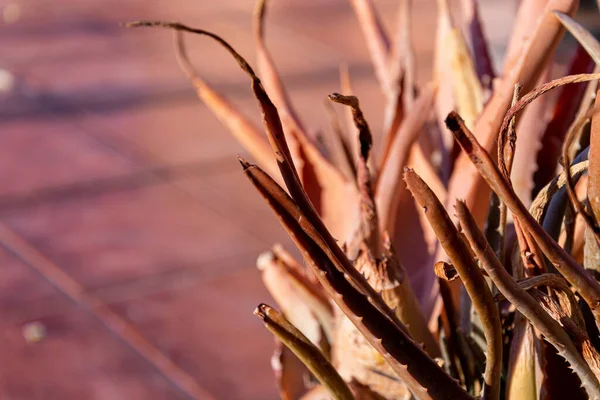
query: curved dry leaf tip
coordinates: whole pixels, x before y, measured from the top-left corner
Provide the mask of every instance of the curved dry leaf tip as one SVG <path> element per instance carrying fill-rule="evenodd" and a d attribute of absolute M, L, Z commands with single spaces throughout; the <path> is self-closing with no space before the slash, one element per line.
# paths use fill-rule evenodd
<path fill-rule="evenodd" d="M 254 309 L 253 314 L 257 316 L 262 320 L 264 321 L 267 319 L 267 315 L 270 309 L 270 307 L 264 303 L 261 303 Z"/>
<path fill-rule="evenodd" d="M 553 9 L 554 14 L 565 27 L 572 34 L 598 65 L 600 65 L 600 44 L 592 34 L 568 15 L 562 12 Z"/>
<path fill-rule="evenodd" d="M 266 6 L 267 0 L 257 0 L 254 10 L 254 17 L 257 22 L 255 25 L 256 34 L 259 38 L 263 36 L 263 26 L 264 20 L 266 13 L 267 8 Z"/>
<path fill-rule="evenodd" d="M 239 154 L 237 157 L 238 161 L 241 165 L 242 166 L 244 171 L 245 171 L 249 168 L 253 166 L 255 166 L 254 165 L 248 162 L 242 157 Z"/>
<path fill-rule="evenodd" d="M 356 96 L 350 95 L 348 96 L 337 93 L 333 93 L 328 96 L 331 101 L 351 107 L 354 124 L 359 131 L 360 155 L 366 161 L 368 160 L 369 152 L 372 146 L 372 136 L 367 122 L 360 108 L 359 100 Z"/>
<path fill-rule="evenodd" d="M 525 95 L 507 111 L 502 122 L 500 129 L 501 134 L 507 130 L 511 120 L 518 113 L 527 105 L 539 97 L 552 90 L 565 85 L 591 81 L 600 79 L 600 73 L 591 73 L 589 74 L 583 74 L 571 75 L 555 79 L 544 84 L 532 90 Z"/>
<path fill-rule="evenodd" d="M 352 95 L 343 95 L 339 93 L 335 92 L 327 96 L 329 99 L 334 102 L 350 106 L 350 107 L 355 108 L 359 106 L 359 102 L 357 97 Z"/>
<path fill-rule="evenodd" d="M 148 27 L 154 27 L 170 29 L 197 34 L 208 36 L 220 43 L 234 58 L 242 69 L 252 78 L 258 80 L 257 76 L 252 68 L 242 56 L 227 42 L 218 35 L 202 29 L 192 28 L 177 22 L 159 21 L 141 20 L 139 21 L 134 21 L 123 24 L 126 28 Z"/>

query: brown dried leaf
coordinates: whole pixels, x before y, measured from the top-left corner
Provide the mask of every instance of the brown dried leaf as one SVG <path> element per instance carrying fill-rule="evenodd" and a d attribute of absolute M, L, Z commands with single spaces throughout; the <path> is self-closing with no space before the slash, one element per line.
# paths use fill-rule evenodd
<path fill-rule="evenodd" d="M 317 231 L 311 222 L 276 183 L 257 167 L 242 162 L 246 174 L 276 214 L 282 224 L 292 238 L 328 293 L 344 313 L 361 332 L 372 346 L 376 348 L 392 368 L 407 385 L 416 397 L 422 399 L 465 399 L 470 397 L 409 337 L 404 326 L 393 321 L 398 319 L 381 314 L 374 305 L 376 298 L 363 295 L 347 278 L 345 273 L 336 265 L 340 260 L 335 258 L 322 239 L 323 232 Z M 384 311 L 390 309 L 384 305 Z"/>
<path fill-rule="evenodd" d="M 278 387 L 280 396 L 282 400 L 295 400 L 301 397 L 307 390 L 305 381 L 310 373 L 308 369 L 298 358 L 293 352 L 280 341 L 276 340 L 274 353 L 271 358 L 271 363 Z"/>
<path fill-rule="evenodd" d="M 287 318 L 313 343 L 318 346 L 321 341 L 321 329 L 323 329 L 329 343 L 333 343 L 333 311 L 328 299 L 320 286 L 310 281 L 303 272 L 288 263 L 277 255 L 286 251 L 281 248 L 264 253 L 257 259 L 257 266 L 262 274 L 262 281 Z"/>
<path fill-rule="evenodd" d="M 372 0 L 351 0 L 352 5 L 368 47 L 373 65 L 375 70 L 375 74 L 385 95 L 388 96 L 391 87 L 388 66 L 388 59 L 391 45 L 388 35 L 378 15 Z"/>
<path fill-rule="evenodd" d="M 466 235 L 482 266 L 487 270 L 488 274 L 500 291 L 546 338 L 557 350 L 560 355 L 567 360 L 573 369 L 578 374 L 591 398 L 600 398 L 600 385 L 598 380 L 576 348 L 569 336 L 555 320 L 545 312 L 538 302 L 515 282 L 500 263 L 477 226 L 476 222 L 465 206 L 458 210 L 460 223 Z"/>
<path fill-rule="evenodd" d="M 254 312 L 264 323 L 267 328 L 298 357 L 327 389 L 335 399 L 344 400 L 353 400 L 354 398 L 348 387 L 336 371 L 334 367 L 330 364 L 317 347 L 312 344 L 305 336 L 279 313 L 265 304 L 260 304 Z"/>
<path fill-rule="evenodd" d="M 404 191 L 404 184 L 401 177 L 403 168 L 406 166 L 410 155 L 419 151 L 415 141 L 421 133 L 423 129 L 436 94 L 436 85 L 430 84 L 424 88 L 411 111 L 403 122 L 399 132 L 392 144 L 388 158 L 384 160 L 376 186 L 375 197 L 380 218 L 381 230 L 389 233 L 393 237 L 398 221 L 402 219 L 397 206 Z"/>
<path fill-rule="evenodd" d="M 522 2 L 507 54 L 503 75 L 494 86 L 494 93 L 484 108 L 473 130 L 477 138 L 486 150 L 493 153 L 497 136 L 505 112 L 509 107 L 512 96 L 514 85 L 518 83 L 522 84 L 524 91 L 529 91 L 540 75 L 564 33 L 564 29 L 554 16 L 552 9 L 572 14 L 576 11 L 578 4 L 577 0 L 527 0 Z M 469 161 L 466 155 L 461 154 L 457 160 L 449 185 L 448 198 L 453 199 L 459 196 L 464 197 L 480 225 L 485 219 L 490 192 Z"/>
<path fill-rule="evenodd" d="M 518 198 L 510 186 L 504 179 L 489 155 L 481 146 L 470 131 L 466 127 L 460 117 L 455 113 L 451 113 L 446 120 L 447 125 L 464 151 L 470 158 L 475 166 L 490 186 L 506 204 L 521 225 L 535 240 L 546 256 L 566 279 L 577 289 L 593 311 L 596 317 L 600 318 L 600 284 L 596 281 L 567 253 L 562 249 L 534 219 Z"/>
<path fill-rule="evenodd" d="M 487 356 L 486 369 L 484 375 L 485 387 L 482 394 L 484 399 L 498 399 L 500 394 L 500 381 L 496 378 L 501 374 L 502 362 L 502 330 L 498 310 L 488 286 L 475 261 L 472 257 L 467 245 L 460 236 L 456 228 L 440 202 L 421 178 L 408 168 L 404 174 L 404 178 L 417 203 L 422 207 L 445 252 L 452 261 L 465 287 L 482 322 L 487 343 Z M 460 214 L 464 203 L 457 202 L 457 210 Z"/>

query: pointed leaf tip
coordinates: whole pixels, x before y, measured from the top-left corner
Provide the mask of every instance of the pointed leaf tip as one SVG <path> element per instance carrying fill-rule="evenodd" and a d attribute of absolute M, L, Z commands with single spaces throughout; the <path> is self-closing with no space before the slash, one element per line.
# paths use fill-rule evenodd
<path fill-rule="evenodd" d="M 242 166 L 244 171 L 245 171 L 253 165 L 251 164 L 244 159 L 244 158 L 239 155 L 238 154 L 237 158 L 239 162 Z"/>
<path fill-rule="evenodd" d="M 450 112 L 445 120 L 445 125 L 446 123 L 447 128 L 453 132 L 460 130 L 460 122 L 461 118 L 455 111 L 451 111 L 453 112 Z"/>
<path fill-rule="evenodd" d="M 269 311 L 270 307 L 264 303 L 260 303 L 253 311 L 254 315 L 258 316 L 260 319 L 264 321 L 267 317 L 268 309 Z"/>

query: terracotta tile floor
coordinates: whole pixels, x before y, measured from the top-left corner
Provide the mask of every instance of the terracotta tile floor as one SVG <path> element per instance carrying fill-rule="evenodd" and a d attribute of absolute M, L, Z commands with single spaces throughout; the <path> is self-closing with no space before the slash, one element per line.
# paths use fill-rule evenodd
<path fill-rule="evenodd" d="M 276 241 L 291 246 L 272 214 L 244 180 L 234 156 L 245 151 L 196 98 L 174 61 L 171 34 L 163 30 L 124 30 L 117 23 L 135 19 L 171 19 L 219 32 L 254 63 L 251 23 L 253 0 L 59 0 L 0 0 L 1 23 L 0 68 L 13 76 L 12 85 L 0 87 L 0 398 L 15 400 L 58 399 L 189 399 L 182 387 L 192 388 L 197 398 L 274 399 L 278 397 L 269 364 L 273 339 L 251 312 L 260 301 L 271 301 L 254 266 L 255 257 Z M 299 111 L 313 130 L 328 126 L 321 104 L 327 94 L 337 90 L 338 64 L 348 62 L 365 113 L 376 132 L 382 117 L 381 97 L 373 78 L 367 51 L 348 2 L 343 0 L 274 1 L 268 16 L 268 41 Z M 223 50 L 204 38 L 189 38 L 192 57 L 204 76 L 256 120 L 258 116 L 246 79 Z M 428 79 L 433 40 L 435 0 L 418 0 L 413 7 L 421 80 Z M 151 345 L 141 354 L 113 333 L 116 329 Z M 127 322 L 137 333 L 115 324 L 108 330 L 90 310 Z M 375 1 L 390 27 L 394 19 L 395 0 Z M 178 379 L 170 380 L 146 359 L 156 356 Z M 32 326 L 45 332 L 37 341 L 26 333 Z M 70 297 L 56 288 L 56 282 L 64 284 Z"/>

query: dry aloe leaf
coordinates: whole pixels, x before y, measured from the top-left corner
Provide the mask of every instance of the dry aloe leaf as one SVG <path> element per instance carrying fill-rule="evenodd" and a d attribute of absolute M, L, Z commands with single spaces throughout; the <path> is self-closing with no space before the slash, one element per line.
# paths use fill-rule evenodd
<path fill-rule="evenodd" d="M 342 312 L 338 312 L 336 320 L 336 330 L 335 345 L 333 349 L 333 362 L 341 376 L 347 381 L 355 379 L 369 387 L 386 398 L 411 398 L 410 392 L 407 386 L 399 379 L 380 353 L 373 347 L 352 322 Z"/>
<path fill-rule="evenodd" d="M 516 327 L 514 331 L 510 350 L 508 374 L 506 388 L 506 399 L 513 400 L 537 400 L 537 386 L 535 362 L 536 364 L 535 342 L 536 338 L 531 324 L 519 313 L 517 313 L 515 323 Z"/>
<path fill-rule="evenodd" d="M 515 314 L 513 336 L 509 350 L 506 390 L 506 395 L 507 399 L 537 399 L 538 389 L 538 382 L 543 378 L 543 374 L 539 367 L 541 354 L 539 354 L 540 341 L 537 337 L 531 324 L 518 310 Z M 519 281 L 519 285 L 523 288 L 524 276 L 525 274 L 523 260 L 517 243 L 511 255 L 512 265 L 513 271 L 512 276 Z M 500 293 L 494 298 L 499 301 Z"/>
<path fill-rule="evenodd" d="M 353 400 L 354 398 L 348 387 L 333 367 L 327 360 L 316 346 L 315 346 L 296 328 L 280 314 L 266 304 L 260 304 L 254 312 L 264 323 L 266 327 L 300 359 L 329 391 L 335 400 Z"/>
<path fill-rule="evenodd" d="M 526 106 L 539 97 L 556 88 L 566 85 L 592 81 L 600 79 L 600 73 L 593 73 L 589 74 L 580 74 L 567 76 L 550 81 L 533 90 L 525 95 L 513 106 L 508 110 L 500 128 L 500 132 L 506 131 L 511 120 L 517 114 Z"/>
<path fill-rule="evenodd" d="M 572 248 L 572 235 L 574 231 L 575 214 L 569 198 L 566 184 L 557 190 L 548 203 L 543 218 L 542 225 L 547 232 L 552 236 L 555 241 L 559 241 L 561 235 L 561 231 L 565 232 L 565 243 L 571 242 L 568 247 Z M 571 167 L 568 172 L 573 184 L 576 185 L 581 174 L 572 175 L 573 167 Z M 587 158 L 587 150 L 579 154 L 575 162 L 576 166 L 581 159 Z M 567 179 L 567 171 L 565 168 L 564 175 Z M 565 250 L 570 251 L 566 246 L 562 245 Z M 589 165 L 589 162 L 584 165 Z M 562 228 L 564 225 L 564 231 Z"/>
<path fill-rule="evenodd" d="M 463 36 L 459 29 L 453 28 L 448 34 L 446 38 L 446 45 L 450 54 L 450 63 L 452 75 L 453 91 L 457 109 L 460 114 L 464 116 L 467 126 L 474 126 L 475 122 L 483 107 L 483 94 L 481 85 L 476 73 L 475 65 Z"/>
<path fill-rule="evenodd" d="M 438 86 L 435 102 L 435 109 L 436 121 L 440 127 L 444 146 L 447 152 L 451 152 L 454 144 L 451 136 L 443 127 L 443 121 L 448 112 L 453 111 L 456 107 L 456 101 L 454 95 L 453 77 L 452 69 L 447 67 L 451 64 L 454 49 L 448 47 L 448 38 L 455 27 L 450 11 L 448 0 L 437 0 L 437 20 L 434 52 L 433 73 L 434 80 Z"/>
<path fill-rule="evenodd" d="M 484 238 L 473 217 L 466 207 L 457 208 L 460 222 L 472 248 L 475 252 L 481 263 L 500 291 L 546 338 L 557 350 L 560 355 L 567 360 L 575 372 L 579 375 L 588 394 L 592 398 L 600 398 L 600 383 L 576 348 L 569 336 L 555 320 L 543 310 L 536 300 L 525 291 L 513 280 L 500 263 Z"/>
<path fill-rule="evenodd" d="M 565 169 L 566 183 L 565 187 L 572 206 L 577 215 L 581 216 L 586 226 L 586 238 L 591 239 L 586 242 L 584 256 L 584 262 L 586 261 L 591 265 L 595 265 L 590 269 L 596 269 L 597 262 L 596 258 L 600 256 L 598 247 L 600 243 L 600 228 L 593 210 L 591 212 L 585 209 L 575 192 L 574 184 L 569 169 Z M 592 171 L 592 164 L 591 157 L 592 151 L 591 147 L 600 145 L 594 143 L 594 139 L 598 140 L 597 136 L 590 135 L 590 148 L 588 156 L 590 163 L 588 168 L 587 191 L 587 199 L 591 205 L 596 199 L 593 186 L 598 184 L 596 177 L 598 166 L 596 166 L 596 171 Z M 563 145 L 562 154 L 563 162 L 566 166 L 570 164 L 570 148 L 579 130 L 575 127 L 568 133 Z M 597 106 L 589 111 L 593 123 L 598 110 Z M 599 128 L 592 123 L 592 133 L 594 128 Z M 583 122 L 586 118 L 582 118 L 576 122 Z M 593 193 L 592 197 L 589 193 Z M 600 193 L 600 190 L 595 191 Z M 596 149 L 595 153 L 599 150 Z"/>
<path fill-rule="evenodd" d="M 404 188 L 404 184 L 401 179 L 401 171 L 404 166 L 412 166 L 432 184 L 437 195 L 441 198 L 445 198 L 445 188 L 430 161 L 426 159 L 419 144 L 414 141 L 423 129 L 435 97 L 435 86 L 431 84 L 426 86 L 422 91 L 411 111 L 404 119 L 387 158 L 382 165 L 376 186 L 375 195 L 381 230 L 388 233 L 393 240 L 398 254 L 404 265 L 410 270 L 417 293 L 421 293 L 420 301 L 427 315 L 431 307 L 430 293 L 435 282 L 435 278 L 431 270 L 422 268 L 423 262 L 430 262 L 429 257 L 435 247 L 435 237 L 426 221 L 419 221 L 423 217 L 415 212 L 414 203 Z M 406 235 L 413 235 L 420 230 L 424 231 L 424 240 L 414 236 L 414 241 L 405 240 Z M 423 261 L 415 257 L 422 254 Z"/>
<path fill-rule="evenodd" d="M 379 293 L 387 305 L 394 310 L 397 317 L 402 323 L 410 327 L 409 332 L 417 342 L 424 342 L 426 351 L 433 357 L 439 355 L 438 345 L 431 334 L 402 267 L 393 253 L 389 240 L 382 241 L 379 231 L 378 217 L 374 201 L 370 174 L 367 165 L 372 144 L 372 138 L 368 125 L 364 119 L 356 97 L 333 94 L 331 100 L 351 107 L 355 124 L 359 132 L 360 152 L 357 181 L 361 198 L 360 216 L 360 226 L 348 252 L 353 256 L 358 249 L 358 256 L 353 266 L 365 277 L 372 288 Z M 354 377 L 388 398 L 406 397 L 409 393 L 407 387 L 401 382 L 387 378 L 394 373 L 382 357 L 368 342 L 357 329 L 344 315 L 340 314 L 337 319 L 336 342 L 334 357 L 339 372 L 347 380 Z M 383 371 L 385 374 L 374 373 L 373 370 Z"/>
<path fill-rule="evenodd" d="M 546 131 L 549 114 L 552 104 L 548 97 L 543 97 L 530 104 L 526 107 L 518 124 L 518 130 L 521 134 L 518 137 L 517 144 L 514 154 L 513 166 L 511 176 L 511 183 L 520 200 L 529 208 L 532 200 L 532 194 L 534 187 L 534 175 L 539 168 L 536 162 L 532 158 L 536 156 L 546 157 L 545 152 L 541 151 L 543 146 L 542 142 Z M 537 85 L 541 85 L 551 79 L 552 65 L 548 64 L 538 80 Z"/>
<path fill-rule="evenodd" d="M 373 198 L 373 188 L 371 182 L 371 172 L 368 166 L 372 144 L 372 136 L 368 125 L 360 108 L 357 96 L 345 96 L 338 93 L 334 93 L 328 96 L 330 100 L 336 103 L 342 104 L 350 107 L 352 111 L 353 121 L 359 133 L 358 139 L 359 145 L 359 158 L 357 170 L 357 181 L 359 192 L 360 200 L 359 221 L 360 241 L 365 241 L 368 247 L 375 257 L 379 257 L 381 244 L 378 217 Z"/>
<path fill-rule="evenodd" d="M 356 169 L 352 149 L 353 148 L 348 142 L 340 121 L 336 112 L 329 100 L 325 100 L 324 105 L 327 114 L 331 123 L 332 134 L 328 144 L 331 149 L 333 159 L 337 168 L 344 173 L 346 179 L 352 181 L 356 179 Z"/>
<path fill-rule="evenodd" d="M 291 102 L 270 54 L 264 42 L 264 22 L 267 10 L 267 0 L 257 0 L 254 12 L 254 36 L 257 46 L 257 64 L 262 76 L 265 87 L 277 108 L 284 124 L 289 130 L 294 132 L 294 136 L 302 135 L 306 138 L 306 132 Z M 290 140 L 288 135 L 288 142 Z"/>
<path fill-rule="evenodd" d="M 281 341 L 276 340 L 274 353 L 271 358 L 271 364 L 278 386 L 280 396 L 282 400 L 295 400 L 301 397 L 307 390 L 305 382 L 310 372 L 298 357 L 287 347 Z"/>
<path fill-rule="evenodd" d="M 587 192 L 587 196 L 591 210 L 592 222 L 594 225 L 586 227 L 586 240 L 584 250 L 584 267 L 600 271 L 600 247 L 597 240 L 598 236 L 598 224 L 597 222 L 600 218 L 600 175 L 600 137 L 600 115 L 597 111 L 592 118 L 590 139 L 589 166 Z"/>
<path fill-rule="evenodd" d="M 558 190 L 566 184 L 566 174 L 564 171 L 555 178 L 555 179 L 546 185 L 538 194 L 530 207 L 529 212 L 538 223 L 542 222 L 546 208 Z M 573 179 L 577 179 L 582 174 L 587 171 L 590 162 L 586 160 L 571 166 L 570 171 Z"/>
<path fill-rule="evenodd" d="M 577 126 L 582 126 L 580 121 L 590 108 L 595 92 L 590 89 L 598 83 L 592 80 L 592 82 L 575 84 L 563 87 L 556 103 L 552 117 L 545 129 L 542 139 L 542 151 L 538 152 L 536 162 L 538 169 L 534 175 L 534 188 L 533 193 L 535 194 L 548 182 L 554 177 L 561 154 L 561 148 L 567 134 Z M 579 46 L 571 62 L 567 75 L 574 75 L 593 72 L 594 63 L 583 47 Z"/>
<path fill-rule="evenodd" d="M 379 311 L 373 304 L 375 298 L 364 295 L 348 281 L 345 274 L 335 265 L 339 261 L 324 246 L 321 231 L 317 231 L 311 222 L 295 204 L 291 198 L 271 178 L 258 168 L 242 161 L 245 173 L 271 207 L 298 247 L 315 274 L 330 296 L 344 313 L 378 351 L 418 399 L 465 399 L 470 398 L 467 393 L 438 366 L 406 333 L 406 327 L 393 322 L 394 320 Z"/>
<path fill-rule="evenodd" d="M 395 42 L 394 50 L 390 56 L 391 60 L 389 70 L 390 82 L 392 85 L 390 89 L 391 92 L 385 107 L 383 127 L 384 137 L 383 149 L 381 160 L 386 159 L 403 120 L 415 101 L 416 73 L 414 49 L 412 45 L 411 28 L 411 16 L 412 0 L 400 0 L 397 22 Z"/>
<path fill-rule="evenodd" d="M 288 147 L 279 115 L 276 108 L 265 91 L 260 81 L 247 61 L 219 36 L 204 30 L 190 28 L 181 24 L 156 21 L 140 21 L 129 24 L 129 26 L 143 26 L 167 28 L 189 32 L 207 36 L 216 41 L 230 53 L 243 71 L 248 75 L 252 82 L 252 88 L 254 95 L 260 106 L 264 124 L 272 149 L 275 154 L 282 177 L 291 195 L 310 223 L 311 227 L 319 231 L 319 235 L 321 250 L 331 256 L 335 266 L 345 273 L 352 277 L 353 284 L 357 286 L 362 293 L 369 297 L 370 301 L 400 329 L 402 325 L 391 311 L 357 271 L 350 265 L 345 255 L 317 213 L 315 208 L 301 184 Z M 353 208 L 346 213 L 340 212 L 343 208 L 339 204 L 352 205 L 353 193 L 348 193 L 346 189 L 354 189 L 354 185 L 343 185 L 344 187 L 335 191 L 328 198 L 327 204 L 336 210 L 339 216 L 344 216 L 343 220 L 347 224 L 352 224 L 353 218 L 347 218 L 353 214 Z M 303 147 L 309 157 L 308 147 Z M 330 189 L 336 185 L 330 184 Z"/>
<path fill-rule="evenodd" d="M 439 346 L 428 328 L 426 318 L 422 312 L 405 271 L 391 247 L 390 240 L 386 237 L 383 244 L 382 257 L 376 258 L 363 245 L 354 264 L 358 271 L 364 275 L 368 282 L 382 297 L 388 306 L 393 310 L 400 321 L 407 326 L 410 333 L 417 343 L 421 343 L 432 358 L 439 357 Z"/>
<path fill-rule="evenodd" d="M 590 306 L 596 317 L 600 319 L 600 284 L 583 269 L 569 254 L 564 251 L 534 219 L 517 197 L 510 186 L 503 178 L 490 157 L 477 141 L 473 135 L 466 127 L 459 116 L 455 113 L 451 113 L 446 121 L 448 128 L 454 133 L 455 137 L 465 152 L 490 186 L 506 204 L 513 214 L 519 221 L 524 229 L 535 239 L 538 245 L 547 257 L 559 271 L 578 291 Z"/>
<path fill-rule="evenodd" d="M 479 14 L 479 9 L 478 0 L 462 0 L 462 12 L 467 25 L 471 47 L 478 77 L 482 88 L 488 91 L 492 89 L 491 85 L 495 75 L 494 69 L 487 41 L 484 32 Z"/>
<path fill-rule="evenodd" d="M 600 355 L 591 342 L 585 329 L 585 323 L 578 306 L 577 302 L 573 300 L 573 296 L 567 296 L 571 292 L 559 291 L 551 291 L 550 295 L 537 290 L 531 292 L 549 314 L 562 325 L 572 339 L 575 345 L 581 353 L 591 370 L 597 378 L 600 376 Z"/>
<path fill-rule="evenodd" d="M 182 34 L 179 32 L 175 32 L 176 38 L 177 58 L 181 68 L 187 76 L 191 83 L 195 89 L 198 96 L 230 131 L 246 150 L 271 173 L 275 173 L 277 169 L 276 161 L 270 151 L 270 146 L 263 133 L 232 104 L 224 97 L 217 92 L 206 80 L 201 77 L 191 64 L 189 60 L 184 46 Z"/>
<path fill-rule="evenodd" d="M 600 218 L 600 181 L 597 175 L 600 169 L 600 117 L 596 114 L 592 118 L 590 142 L 590 151 L 589 156 L 590 160 L 587 184 L 587 197 L 591 212 L 589 216 L 580 213 L 586 223 L 584 253 L 584 268 L 600 271 L 600 247 L 598 243 L 598 218 Z"/>
<path fill-rule="evenodd" d="M 309 338 L 311 342 L 318 346 L 321 341 L 321 330 L 322 328 L 329 343 L 333 343 L 333 311 L 320 286 L 312 282 L 301 272 L 277 255 L 284 249 L 264 253 L 257 259 L 257 267 L 261 270 L 263 283 L 288 319 Z"/>
<path fill-rule="evenodd" d="M 368 387 L 360 383 L 355 380 L 351 380 L 348 384 L 355 397 L 353 398 L 356 400 L 387 400 L 382 396 L 381 396 L 372 390 Z M 326 389 L 322 386 L 316 386 L 299 400 L 329 400 L 328 393 Z M 399 400 L 406 400 L 410 399 L 410 392 L 407 397 L 398 397 Z"/>
<path fill-rule="evenodd" d="M 282 122 L 289 134 L 285 136 L 289 146 L 298 152 L 298 157 L 292 150 L 293 160 L 297 163 L 296 168 L 301 171 L 303 177 L 315 176 L 316 181 L 302 179 L 306 191 L 330 229 L 337 235 L 347 232 L 347 228 L 343 205 L 349 203 L 341 201 L 344 195 L 351 195 L 352 187 L 343 176 L 320 152 L 309 139 L 299 118 L 291 103 L 270 55 L 264 43 L 264 21 L 267 0 L 258 0 L 255 9 L 255 37 L 257 44 L 257 60 L 260 70 L 265 74 L 264 81 L 266 89 L 272 99 L 281 117 Z M 321 183 L 327 181 L 327 186 Z"/>
<path fill-rule="evenodd" d="M 409 169 L 404 172 L 404 178 L 417 203 L 422 207 L 440 242 L 457 271 L 482 321 L 488 346 L 486 368 L 484 375 L 485 386 L 482 395 L 486 399 L 498 399 L 500 392 L 500 381 L 496 378 L 501 374 L 502 362 L 502 333 L 499 314 L 488 286 L 466 244 L 460 236 L 455 226 L 439 201 L 421 178 Z"/>
<path fill-rule="evenodd" d="M 375 197 L 380 218 L 381 230 L 386 231 L 393 237 L 399 219 L 398 212 L 398 206 L 400 197 L 404 191 L 404 185 L 401 178 L 403 168 L 407 165 L 410 154 L 418 151 L 413 144 L 423 129 L 436 94 L 436 85 L 430 84 L 424 88 L 411 111 L 403 122 L 390 150 L 388 158 L 384 161 L 376 186 Z"/>
<path fill-rule="evenodd" d="M 596 64 L 600 65 L 600 44 L 589 31 L 584 28 L 567 14 L 559 11 L 554 11 L 555 15 L 560 21 L 578 41 L 585 49 L 595 62 Z"/>
<path fill-rule="evenodd" d="M 484 232 L 487 240 L 500 261 L 504 264 L 504 257 L 507 216 L 507 210 L 506 206 L 500 199 L 496 193 L 492 192 L 490 200 L 490 204 Z M 512 118 L 507 139 L 504 135 L 499 135 L 497 152 L 498 156 L 498 163 L 505 177 L 509 176 L 513 166 L 515 146 L 516 144 L 515 119 Z M 512 105 L 516 103 L 520 94 L 520 85 L 515 85 L 513 94 Z M 508 147 L 505 145 L 508 141 Z"/>
<path fill-rule="evenodd" d="M 557 10 L 573 15 L 577 8 L 578 1 L 556 0 L 545 1 L 537 0 L 529 0 L 522 3 L 507 54 L 502 77 L 498 81 L 492 96 L 484 108 L 473 130 L 476 136 L 486 150 L 493 151 L 497 133 L 502 123 L 502 119 L 510 104 L 515 83 L 523 84 L 524 91 L 528 91 L 537 80 L 545 65 L 552 55 L 557 44 L 565 31 L 550 11 Z M 478 176 L 476 171 L 470 163 L 467 156 L 461 154 L 456 162 L 453 174 L 449 184 L 448 197 L 453 199 L 459 196 L 463 197 L 479 222 L 483 223 L 489 201 L 489 191 Z M 533 4 L 537 4 L 533 12 L 522 12 Z"/>
<path fill-rule="evenodd" d="M 354 166 L 359 155 L 359 149 L 358 147 L 359 141 L 357 140 L 359 133 L 354 123 L 351 108 L 347 108 L 344 112 L 346 123 L 347 132 L 348 134 L 347 139 L 350 145 L 351 153 L 351 161 Z M 343 94 L 349 96 L 354 95 L 350 74 L 348 67 L 345 63 L 340 66 L 340 89 Z"/>
<path fill-rule="evenodd" d="M 388 96 L 391 86 L 388 69 L 388 58 L 391 46 L 389 38 L 381 21 L 378 15 L 372 0 L 351 0 L 351 3 L 366 41 L 374 68 L 377 79 L 385 95 Z"/>

